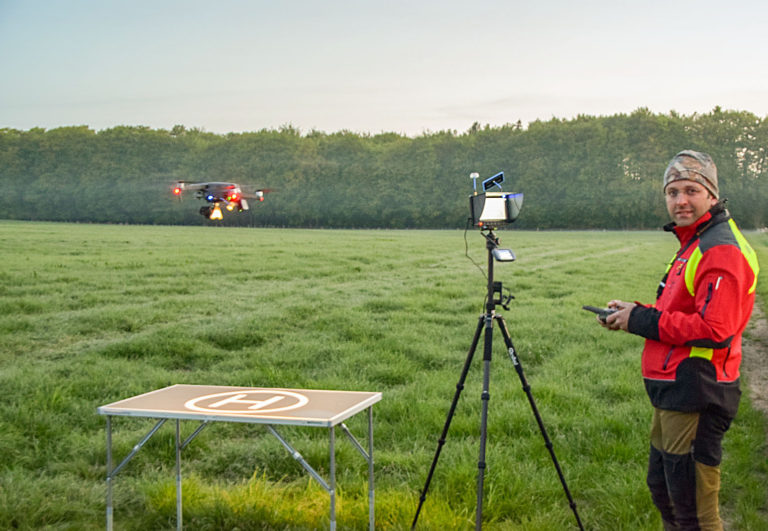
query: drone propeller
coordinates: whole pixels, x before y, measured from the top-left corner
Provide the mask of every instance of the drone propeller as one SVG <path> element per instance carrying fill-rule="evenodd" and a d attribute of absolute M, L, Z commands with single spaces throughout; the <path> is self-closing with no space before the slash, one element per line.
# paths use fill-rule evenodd
<path fill-rule="evenodd" d="M 266 189 L 259 189 L 242 193 L 242 197 L 250 199 L 255 199 L 260 201 L 264 201 L 264 196 L 268 193 L 274 192 L 274 189 L 264 188 Z"/>
<path fill-rule="evenodd" d="M 178 181 L 174 181 L 172 192 L 176 195 L 180 195 L 184 191 L 188 190 L 193 191 L 201 190 L 207 188 L 210 183 L 204 182 L 193 182 L 181 180 L 176 180 Z"/>

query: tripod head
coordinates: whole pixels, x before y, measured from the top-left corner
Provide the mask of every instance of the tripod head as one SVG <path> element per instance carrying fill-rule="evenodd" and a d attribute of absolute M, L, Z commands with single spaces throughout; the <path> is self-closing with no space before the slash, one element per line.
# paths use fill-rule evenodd
<path fill-rule="evenodd" d="M 501 305 L 505 310 L 509 310 L 509 304 L 511 300 L 515 298 L 511 293 L 507 292 L 506 296 L 503 295 L 503 287 L 501 282 L 493 282 L 493 305 Z"/>

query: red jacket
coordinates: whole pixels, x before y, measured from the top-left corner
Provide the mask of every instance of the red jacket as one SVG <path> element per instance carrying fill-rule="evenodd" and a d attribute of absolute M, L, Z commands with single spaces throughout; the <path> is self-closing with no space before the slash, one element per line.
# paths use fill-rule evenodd
<path fill-rule="evenodd" d="M 656 303 L 651 306 L 638 305 L 631 313 L 628 328 L 629 332 L 643 336 L 646 340 L 642 356 L 642 371 L 647 392 L 653 405 L 660 408 L 681 411 L 699 411 L 714 405 L 735 416 L 740 394 L 739 385 L 742 334 L 749 321 L 754 301 L 759 266 L 754 252 L 722 204 L 718 204 L 691 226 L 681 228 L 671 224 L 664 228 L 674 232 L 682 245 L 673 258 L 659 287 Z"/>

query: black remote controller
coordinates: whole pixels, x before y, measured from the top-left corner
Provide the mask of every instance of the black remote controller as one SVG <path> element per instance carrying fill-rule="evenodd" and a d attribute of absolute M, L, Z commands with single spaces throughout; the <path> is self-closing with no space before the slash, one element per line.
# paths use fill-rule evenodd
<path fill-rule="evenodd" d="M 599 319 L 605 324 L 607 316 L 612 314 L 619 310 L 612 308 L 600 308 L 592 306 L 586 305 L 581 307 L 583 309 L 592 312 L 598 315 Z"/>

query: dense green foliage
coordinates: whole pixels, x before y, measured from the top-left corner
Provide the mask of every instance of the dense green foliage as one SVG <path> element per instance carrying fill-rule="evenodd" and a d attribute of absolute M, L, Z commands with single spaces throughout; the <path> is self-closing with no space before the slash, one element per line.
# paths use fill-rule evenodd
<path fill-rule="evenodd" d="M 239 134 L 218 135 L 176 125 L 171 131 L 136 127 L 118 127 L 96 132 L 86 126 L 22 131 L 0 128 L 0 218 L 10 219 L 153 224 L 193 224 L 210 223 L 197 213 L 200 203 L 192 197 L 179 204 L 170 197 L 172 180 L 231 181 L 279 190 L 249 212 L 225 217 L 223 224 L 274 227 L 377 228 L 462 228 L 468 215 L 469 174 L 475 170 L 485 177 L 505 170 L 505 190 L 525 193 L 525 204 L 519 228 L 601 228 L 624 229 L 655 228 L 666 222 L 660 187 L 661 175 L 668 160 L 679 150 L 690 148 L 710 152 L 719 167 L 722 194 L 745 229 L 768 225 L 768 121 L 747 112 L 714 110 L 709 114 L 658 115 L 641 108 L 631 114 L 533 122 L 528 126 L 481 127 L 477 124 L 462 134 L 446 130 L 413 138 L 393 134 L 361 135 L 348 132 L 303 134 L 292 127 Z"/>
<path fill-rule="evenodd" d="M 101 405 L 176 383 L 381 391 L 384 399 L 374 407 L 377 529 L 408 529 L 484 302 L 485 278 L 465 256 L 465 239 L 460 231 L 335 231 L 2 222 L 0 228 L 0 455 L 0 529 L 103 529 L 105 514 L 105 420 L 95 410 Z M 497 266 L 496 278 L 517 297 L 504 315 L 543 419 L 587 530 L 650 530 L 662 527 L 644 485 L 650 410 L 639 373 L 640 337 L 605 331 L 580 306 L 618 298 L 648 301 L 676 242 L 670 235 L 655 231 L 611 232 L 501 231 L 501 244 L 515 249 L 518 261 Z M 221 423 L 209 427 L 183 451 L 184 523 L 188 529 L 306 530 L 328 528 L 328 497 L 263 427 Z M 577 528 L 516 373 L 497 334 L 491 373 L 484 529 L 540 531 Z M 420 520 L 419 530 L 471 529 L 474 517 L 483 356 L 476 354 Z M 753 408 L 747 384 L 739 413 L 724 443 L 722 506 L 729 530 L 766 529 L 768 476 L 764 417 Z M 118 529 L 171 529 L 175 525 L 174 429 L 166 424 L 115 479 L 115 524 Z M 338 435 L 339 529 L 367 528 L 367 467 L 350 443 Z M 328 475 L 327 432 L 312 427 L 280 430 L 321 474 Z M 149 419 L 114 419 L 115 460 L 123 458 L 154 423 Z M 466 234 L 469 256 L 483 266 L 486 250 L 479 232 Z M 747 233 L 763 263 L 768 263 L 768 233 Z M 365 443 L 365 417 L 357 414 L 347 425 Z M 764 305 L 768 291 L 765 275 L 757 288 Z M 190 434 L 198 424 L 183 422 L 183 437 Z"/>

